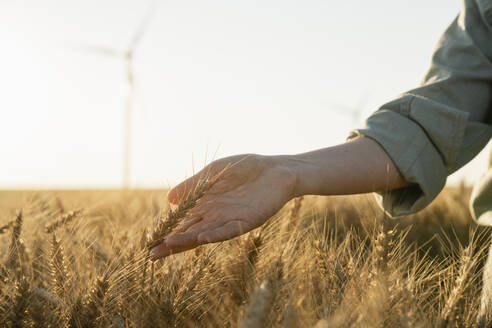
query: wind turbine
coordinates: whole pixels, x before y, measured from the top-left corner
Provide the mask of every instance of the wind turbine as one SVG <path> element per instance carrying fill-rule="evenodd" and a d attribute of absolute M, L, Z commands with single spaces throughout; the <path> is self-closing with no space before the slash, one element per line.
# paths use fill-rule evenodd
<path fill-rule="evenodd" d="M 136 29 L 126 49 L 122 50 L 115 48 L 96 46 L 76 46 L 80 50 L 89 52 L 103 56 L 112 57 L 123 61 L 125 65 L 127 84 L 128 82 L 128 92 L 125 103 L 123 125 L 123 160 L 122 185 L 124 189 L 129 189 L 131 180 L 131 148 L 132 134 L 133 100 L 135 93 L 135 76 L 134 63 L 135 53 L 148 27 L 152 17 L 157 8 L 158 0 L 153 0 L 149 6 L 145 14 Z"/>
<path fill-rule="evenodd" d="M 365 106 L 368 102 L 369 96 L 368 94 L 363 94 L 365 95 L 359 97 L 357 101 L 354 105 L 347 105 L 336 103 L 330 103 L 330 107 L 334 109 L 340 113 L 349 116 L 351 119 L 351 128 L 355 128 L 361 123 L 362 115 L 364 114 Z"/>

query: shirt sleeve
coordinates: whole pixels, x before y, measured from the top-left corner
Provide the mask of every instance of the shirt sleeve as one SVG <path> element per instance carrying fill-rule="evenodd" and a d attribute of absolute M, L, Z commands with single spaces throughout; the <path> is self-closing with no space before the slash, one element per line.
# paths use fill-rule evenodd
<path fill-rule="evenodd" d="M 475 157 L 492 137 L 492 3 L 478 0 L 465 0 L 461 12 L 448 28 L 439 41 L 432 57 L 431 65 L 420 86 L 401 95 L 396 99 L 384 105 L 367 119 L 364 126 L 352 132 L 349 137 L 362 136 L 372 138 L 384 148 L 406 180 L 412 184 L 407 187 L 377 194 L 377 199 L 386 211 L 393 216 L 409 214 L 420 210 L 429 204 L 443 188 L 448 176 Z M 488 4 L 488 8 L 483 8 L 484 4 Z"/>

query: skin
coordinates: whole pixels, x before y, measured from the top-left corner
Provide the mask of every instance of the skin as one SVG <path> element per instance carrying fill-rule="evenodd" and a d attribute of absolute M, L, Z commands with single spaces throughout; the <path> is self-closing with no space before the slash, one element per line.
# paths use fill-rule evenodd
<path fill-rule="evenodd" d="M 336 146 L 296 155 L 266 156 L 251 154 L 239 155 L 220 159 L 211 163 L 201 171 L 170 190 L 168 198 L 171 203 L 176 204 L 183 200 L 196 185 L 201 177 L 219 175 L 219 179 L 197 203 L 180 224 L 160 245 L 151 250 L 151 259 L 154 260 L 191 249 L 204 244 L 228 240 L 252 230 L 260 226 L 276 213 L 291 199 L 303 195 L 344 195 L 397 189 L 409 185 L 400 173 L 390 158 L 379 144 L 372 139 L 362 137 Z"/>

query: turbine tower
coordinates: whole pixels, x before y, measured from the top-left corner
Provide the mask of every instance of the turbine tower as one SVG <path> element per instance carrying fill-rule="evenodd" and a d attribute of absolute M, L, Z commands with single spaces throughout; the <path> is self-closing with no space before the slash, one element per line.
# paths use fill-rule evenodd
<path fill-rule="evenodd" d="M 154 0 L 150 4 L 144 16 L 137 27 L 126 49 L 122 50 L 108 47 L 90 46 L 76 47 L 84 51 L 94 53 L 103 56 L 113 57 L 123 61 L 125 65 L 127 83 L 128 85 L 128 92 L 125 102 L 123 122 L 123 156 L 122 187 L 129 190 L 131 182 L 131 175 L 132 125 L 133 111 L 134 113 L 133 100 L 135 92 L 135 78 L 134 63 L 135 53 L 147 29 L 153 15 L 157 8 L 158 1 Z"/>

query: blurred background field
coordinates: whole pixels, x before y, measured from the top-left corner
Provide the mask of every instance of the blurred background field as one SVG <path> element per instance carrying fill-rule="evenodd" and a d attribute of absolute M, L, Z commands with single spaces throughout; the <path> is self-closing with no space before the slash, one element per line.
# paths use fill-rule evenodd
<path fill-rule="evenodd" d="M 148 260 L 146 242 L 153 226 L 168 210 L 165 190 L 0 191 L 0 247 L 2 251 L 0 320 L 9 327 L 341 327 L 471 327 L 477 325 L 480 304 L 481 272 L 490 233 L 489 229 L 475 227 L 467 209 L 470 190 L 464 187 L 446 189 L 431 206 L 418 214 L 394 220 L 387 219 L 369 195 L 342 197 L 308 197 L 291 201 L 264 226 L 242 237 L 223 243 L 208 245 L 152 263 Z"/>

